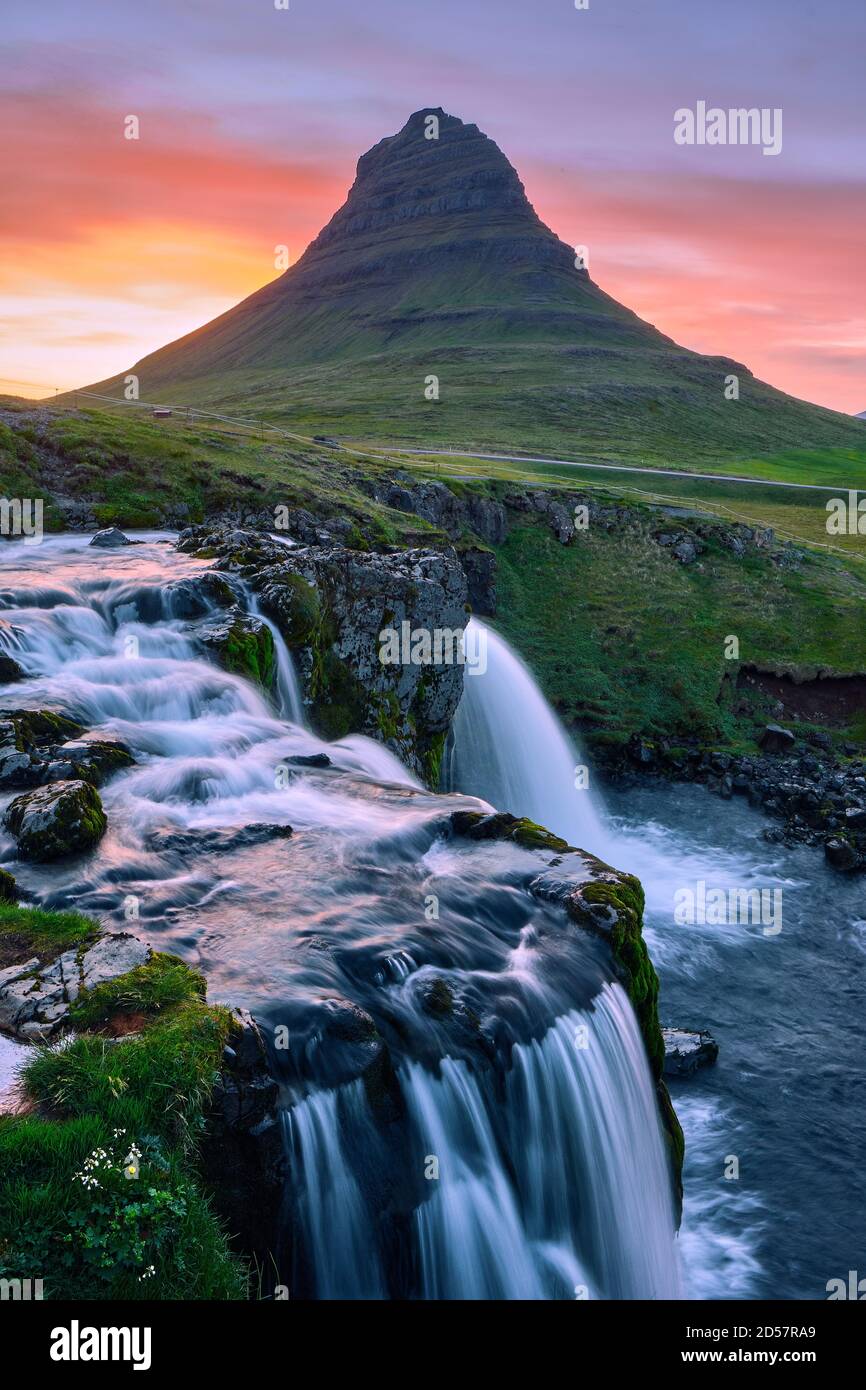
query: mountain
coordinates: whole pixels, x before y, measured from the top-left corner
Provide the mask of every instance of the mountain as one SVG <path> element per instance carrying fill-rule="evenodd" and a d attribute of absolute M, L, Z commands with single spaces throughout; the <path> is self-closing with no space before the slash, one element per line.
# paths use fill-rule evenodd
<path fill-rule="evenodd" d="M 414 113 L 400 132 L 383 140 L 361 157 L 348 198 L 294 266 L 225 314 L 135 364 L 142 400 L 198 405 L 240 416 L 265 416 L 305 433 L 324 433 L 391 442 L 467 445 L 680 463 L 797 448 L 864 447 L 866 434 L 852 419 L 798 401 L 756 380 L 744 365 L 684 350 L 602 291 L 575 261 L 575 251 L 544 225 L 529 202 L 518 174 L 497 145 L 477 128 L 439 110 Z M 121 396 L 124 374 L 89 389 Z M 725 377 L 739 377 L 739 400 L 725 399 Z M 431 115 L 438 120 L 438 139 L 426 138 Z"/>

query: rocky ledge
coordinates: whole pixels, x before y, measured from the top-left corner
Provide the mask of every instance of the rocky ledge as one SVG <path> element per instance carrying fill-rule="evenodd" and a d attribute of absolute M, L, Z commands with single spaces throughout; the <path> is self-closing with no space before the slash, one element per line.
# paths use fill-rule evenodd
<path fill-rule="evenodd" d="M 762 751 L 753 755 L 737 755 L 719 751 L 673 749 L 665 740 L 647 740 L 634 735 L 618 764 L 608 770 L 619 779 L 640 776 L 699 782 L 724 799 L 740 796 L 782 824 L 764 829 L 764 838 L 774 843 L 823 845 L 827 862 L 845 872 L 866 872 L 866 761 L 856 758 L 842 759 L 833 755 L 823 742 L 804 743 L 793 731 L 769 724 L 761 738 Z"/>
<path fill-rule="evenodd" d="M 260 532 L 207 526 L 186 529 L 177 542 L 182 551 L 213 560 L 216 571 L 242 576 L 257 595 L 263 613 L 276 624 L 294 657 L 312 724 L 329 740 L 357 731 L 382 741 L 430 785 L 436 785 L 445 737 L 462 694 L 463 678 L 459 640 L 468 618 L 467 585 L 464 571 L 454 550 L 416 549 L 386 554 L 350 550 L 340 545 L 285 545 Z M 452 661 L 408 660 L 403 633 L 442 634 L 443 650 L 452 652 Z M 398 660 L 382 661 L 383 634 L 387 632 L 396 634 L 400 651 Z"/>

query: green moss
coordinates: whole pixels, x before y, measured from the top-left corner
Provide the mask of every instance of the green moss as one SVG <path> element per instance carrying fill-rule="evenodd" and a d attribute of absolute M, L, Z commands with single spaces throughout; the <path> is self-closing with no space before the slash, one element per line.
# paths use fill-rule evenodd
<path fill-rule="evenodd" d="M 366 725 L 369 706 L 369 695 L 367 689 L 355 676 L 347 664 L 329 647 L 317 647 L 311 681 L 312 719 L 317 731 L 326 739 L 333 740 L 363 729 Z"/>
<path fill-rule="evenodd" d="M 17 710 L 2 715 L 15 727 L 16 745 L 19 751 L 26 751 L 34 746 L 53 743 L 61 743 L 80 737 L 85 731 L 83 726 L 53 711 L 45 710 Z"/>
<path fill-rule="evenodd" d="M 313 645 L 321 622 L 321 606 L 316 588 L 299 575 L 287 572 L 276 581 L 289 599 L 288 603 L 281 604 L 279 615 L 281 632 L 288 646 L 293 647 Z"/>
<path fill-rule="evenodd" d="M 16 903 L 19 896 L 16 881 L 12 875 L 5 870 L 0 869 L 0 904 L 11 903 Z"/>
<path fill-rule="evenodd" d="M 486 814 L 482 812 L 460 811 L 452 814 L 450 820 L 455 833 L 475 840 L 502 839 L 509 840 L 529 850 L 550 850 L 560 854 L 569 848 L 566 841 L 527 818 L 518 818 L 508 813 Z"/>
<path fill-rule="evenodd" d="M 447 738 L 446 732 L 430 735 L 421 753 L 421 762 L 425 784 L 432 790 L 438 790 L 441 782 L 442 761 Z"/>
<path fill-rule="evenodd" d="M 221 659 L 225 669 L 231 673 L 240 675 L 257 683 L 266 691 L 273 691 L 276 681 L 276 656 L 273 635 L 267 624 L 250 625 L 240 618 L 231 627 L 225 640 L 220 648 Z"/>

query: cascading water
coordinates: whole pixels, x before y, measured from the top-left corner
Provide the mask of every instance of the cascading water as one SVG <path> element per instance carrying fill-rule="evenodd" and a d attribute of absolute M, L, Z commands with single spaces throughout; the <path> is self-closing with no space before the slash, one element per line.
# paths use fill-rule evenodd
<path fill-rule="evenodd" d="M 387 749 L 358 735 L 327 745 L 285 716 L 301 708 L 288 654 L 274 628 L 282 676 L 274 700 L 204 659 L 196 625 L 210 610 L 188 617 L 190 588 L 206 566 L 152 537 L 110 556 L 89 550 L 83 538 L 48 539 L 39 548 L 10 545 L 0 555 L 3 641 L 30 676 L 2 692 L 6 708 L 54 707 L 86 724 L 91 736 L 121 738 L 137 761 L 101 790 L 110 828 L 97 850 L 81 861 L 13 865 L 22 888 L 45 906 L 90 910 L 109 926 L 129 930 L 128 903 L 135 902 L 141 932 L 204 969 L 212 996 L 248 1006 L 269 1028 L 284 1025 L 292 1046 L 274 1054 L 286 1097 L 286 1143 L 291 1162 L 281 1249 L 295 1290 L 318 1297 L 541 1298 L 675 1296 L 678 1289 L 669 1176 L 649 1069 L 630 1005 L 611 978 L 607 949 L 526 887 L 540 869 L 538 855 L 509 844 L 464 842 L 449 835 L 449 816 L 457 809 L 489 809 L 473 797 L 436 795 L 421 788 Z M 543 765 L 555 747 L 554 795 L 564 817 L 554 830 L 602 852 L 601 823 L 573 787 L 575 759 L 523 668 L 516 700 L 509 652 L 494 639 L 487 677 L 467 677 L 468 705 L 458 720 L 456 762 L 464 769 L 466 719 L 478 680 L 503 718 L 483 756 L 506 761 L 515 718 L 526 736 L 521 766 L 538 775 L 530 796 L 507 807 L 549 824 Z M 583 810 L 574 831 L 566 824 L 562 774 Z M 12 864 L 15 843 L 3 834 L 0 855 Z"/>
<path fill-rule="evenodd" d="M 607 860 L 615 851 L 615 843 L 597 807 L 595 796 L 580 773 L 583 761 L 526 667 L 502 638 L 491 628 L 473 617 L 466 629 L 466 650 L 483 652 L 486 659 L 474 670 L 467 666 L 464 692 L 453 725 L 446 767 L 447 788 L 480 796 L 500 810 L 531 818 L 574 844 Z"/>

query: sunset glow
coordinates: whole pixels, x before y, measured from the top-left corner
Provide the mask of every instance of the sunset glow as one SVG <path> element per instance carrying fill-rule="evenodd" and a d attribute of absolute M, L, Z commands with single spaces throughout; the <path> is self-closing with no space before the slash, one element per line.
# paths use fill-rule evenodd
<path fill-rule="evenodd" d="M 71 42 L 73 18 L 55 4 L 57 45 L 30 44 L 27 6 L 13 3 L 3 43 L 4 81 L 0 119 L 9 136 L 0 148 L 3 182 L 0 389 L 38 396 L 108 376 L 218 314 L 275 275 L 274 247 L 285 244 L 293 262 L 343 201 L 359 154 L 401 126 L 412 109 L 438 103 L 489 133 L 511 156 L 541 217 L 566 241 L 589 245 L 594 280 L 684 346 L 741 359 L 758 375 L 793 394 L 849 412 L 866 408 L 866 266 L 861 239 L 866 217 L 861 110 L 853 106 L 853 71 L 843 36 L 863 26 L 855 7 L 836 1 L 835 51 L 809 48 L 808 34 L 781 21 L 772 60 L 713 52 L 712 36 L 684 28 L 685 0 L 654 5 L 652 25 L 637 0 L 618 6 L 617 29 L 610 14 L 547 7 L 543 59 L 526 6 L 507 4 L 496 27 L 449 1 L 427 31 L 419 16 L 386 2 L 365 18 L 346 2 L 330 6 L 329 18 L 304 7 L 249 15 L 242 69 L 232 67 L 232 4 L 187 5 L 181 27 L 155 4 L 132 35 L 129 15 L 94 0 L 75 14 L 90 40 Z M 785 148 L 772 162 L 753 149 L 681 149 L 672 142 L 672 110 L 702 91 L 718 93 L 727 70 L 729 101 L 781 105 L 785 112 Z M 738 32 L 752 24 L 746 3 L 733 5 L 726 21 Z M 820 152 L 818 136 L 833 119 L 846 136 Z M 140 118 L 140 140 L 123 139 L 123 121 L 130 111 Z M 634 28 L 633 53 L 624 57 L 623 23 Z"/>

